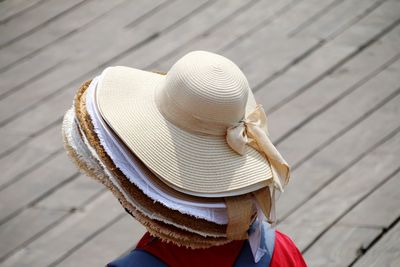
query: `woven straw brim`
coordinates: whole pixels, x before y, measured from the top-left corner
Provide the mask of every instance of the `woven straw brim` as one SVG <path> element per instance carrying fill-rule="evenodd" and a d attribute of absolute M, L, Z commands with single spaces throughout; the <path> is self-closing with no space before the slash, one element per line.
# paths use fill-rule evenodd
<path fill-rule="evenodd" d="M 211 197 L 216 196 L 228 196 L 239 195 L 255 191 L 270 184 L 272 177 L 271 169 L 265 157 L 251 147 L 247 147 L 247 153 L 243 156 L 236 153 L 228 146 L 224 136 L 216 136 L 187 132 L 177 127 L 165 119 L 159 111 L 155 103 L 154 94 L 157 87 L 162 85 L 166 76 L 154 73 L 126 67 L 111 67 L 104 71 L 98 85 L 96 95 L 99 109 L 103 117 L 114 131 L 126 145 L 140 160 L 166 183 L 175 189 L 188 194 Z M 254 95 L 250 94 L 247 110 L 252 112 L 255 107 Z"/>
<path fill-rule="evenodd" d="M 176 224 L 180 225 L 185 229 L 201 232 L 201 235 L 191 233 L 164 223 L 160 221 L 148 220 L 146 223 L 139 219 L 137 220 L 141 222 L 148 228 L 149 232 L 156 234 L 158 232 L 150 225 L 155 224 L 160 224 L 167 229 L 160 237 L 165 239 L 167 236 L 172 234 L 174 240 L 169 240 L 178 244 L 193 247 L 198 243 L 203 247 L 207 244 L 212 245 L 217 245 L 229 242 L 226 238 L 217 238 L 209 237 L 214 235 L 221 236 L 225 236 L 226 225 L 219 225 L 202 219 L 198 219 L 192 216 L 186 215 L 167 208 L 159 203 L 155 203 L 130 182 L 115 166 L 112 161 L 105 152 L 98 139 L 85 108 L 84 93 L 86 89 L 86 84 L 79 89 L 75 101 L 77 109 L 77 116 L 78 120 L 81 124 L 81 128 L 89 143 L 96 151 L 102 161 L 113 174 L 117 177 L 121 185 L 130 196 L 137 201 L 137 205 L 145 208 L 149 217 L 152 215 L 157 214 L 162 217 L 167 221 L 169 220 Z M 136 214 L 132 210 L 133 207 L 122 196 L 117 196 L 123 206 L 133 214 Z M 104 184 L 104 178 L 99 180 Z M 202 235 L 210 235 L 206 238 Z M 188 245 L 194 242 L 194 245 Z M 179 231 L 178 235 L 175 231 Z M 112 192 L 115 193 L 115 188 Z M 108 184 L 112 183 L 107 181 Z"/>
<path fill-rule="evenodd" d="M 114 185 L 100 168 L 100 166 L 95 167 L 92 165 L 87 165 L 83 158 L 77 154 L 73 147 L 68 142 L 64 136 L 64 146 L 68 154 L 73 161 L 83 173 L 102 183 L 104 185 L 111 191 L 128 213 L 146 227 L 151 234 L 159 238 L 165 242 L 171 242 L 177 245 L 195 249 L 206 248 L 213 246 L 226 244 L 226 243 L 230 242 L 224 239 L 209 238 L 205 239 L 194 234 L 185 232 L 179 229 L 160 222 L 153 221 L 137 209 L 128 201 L 126 199 L 120 190 L 114 186 Z"/>
<path fill-rule="evenodd" d="M 137 187 L 129 181 L 127 177 L 117 168 L 102 146 L 94 130 L 93 125 L 86 110 L 85 91 L 80 98 L 76 100 L 77 107 L 79 104 L 79 112 L 76 114 L 84 134 L 87 137 L 90 144 L 95 150 L 100 159 L 115 177 L 127 193 L 142 206 L 147 207 L 151 214 L 159 214 L 168 220 L 187 228 L 192 229 L 195 231 L 200 231 L 205 235 L 216 235 L 221 236 L 225 235 L 226 229 L 226 225 L 221 225 L 201 219 L 169 209 L 158 202 L 155 202 L 146 195 Z"/>

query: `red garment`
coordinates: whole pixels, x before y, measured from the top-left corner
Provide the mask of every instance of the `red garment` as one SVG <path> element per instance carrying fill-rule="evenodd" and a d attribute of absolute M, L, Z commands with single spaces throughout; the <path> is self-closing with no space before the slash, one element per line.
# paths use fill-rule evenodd
<path fill-rule="evenodd" d="M 139 242 L 136 248 L 144 250 L 156 257 L 169 266 L 175 267 L 176 266 L 186 266 L 189 261 L 191 267 L 232 267 L 242 248 L 244 241 L 234 241 L 222 246 L 217 246 L 206 249 L 191 249 L 183 247 L 180 247 L 171 243 L 162 242 L 154 238 L 147 232 Z M 211 262 L 215 264 L 212 265 L 208 264 Z M 206 261 L 207 265 L 203 262 Z"/>
<path fill-rule="evenodd" d="M 155 238 L 151 237 L 149 233 L 146 233 L 138 243 L 137 248 L 146 251 L 168 265 L 173 267 L 180 266 L 186 266 L 189 261 L 191 267 L 201 267 L 205 266 L 212 267 L 229 267 L 233 266 L 242 248 L 244 241 L 234 241 L 222 246 L 218 246 L 206 249 L 198 249 L 194 250 L 183 247 L 179 247 L 171 243 L 162 242 Z M 307 266 L 300 252 L 292 240 L 284 234 L 276 230 L 274 251 L 271 260 L 270 267 L 302 267 Z M 210 262 L 215 263 L 210 266 Z M 206 266 L 204 261 L 207 261 Z"/>
<path fill-rule="evenodd" d="M 270 267 L 305 267 L 307 266 L 300 252 L 292 240 L 286 235 L 278 231 L 275 231 L 275 243 L 274 250 L 271 261 Z"/>

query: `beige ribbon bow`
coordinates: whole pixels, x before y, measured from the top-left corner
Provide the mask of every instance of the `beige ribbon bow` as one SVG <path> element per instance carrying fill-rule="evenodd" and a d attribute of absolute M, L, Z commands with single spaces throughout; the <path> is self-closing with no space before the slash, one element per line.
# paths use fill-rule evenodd
<path fill-rule="evenodd" d="M 271 167 L 275 187 L 282 192 L 283 191 L 282 180 L 285 186 L 287 184 L 290 176 L 290 168 L 287 162 L 283 158 L 271 141 L 268 136 L 267 119 L 264 109 L 261 105 L 257 105 L 255 110 L 243 120 L 237 124 L 228 128 L 226 138 L 227 142 L 232 149 L 241 155 L 246 155 L 246 145 L 249 145 L 265 155 Z"/>

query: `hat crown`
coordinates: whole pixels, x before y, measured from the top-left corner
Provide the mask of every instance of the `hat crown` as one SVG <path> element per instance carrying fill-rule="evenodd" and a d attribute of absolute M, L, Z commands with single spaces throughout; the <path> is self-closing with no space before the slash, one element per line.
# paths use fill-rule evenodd
<path fill-rule="evenodd" d="M 173 65 L 167 75 L 162 89 L 180 110 L 191 116 L 204 121 L 214 122 L 228 126 L 238 122 L 244 117 L 246 109 L 246 104 L 249 92 L 249 85 L 246 78 L 238 66 L 228 59 L 222 56 L 213 53 L 202 51 L 196 51 L 188 53 L 184 56 Z"/>

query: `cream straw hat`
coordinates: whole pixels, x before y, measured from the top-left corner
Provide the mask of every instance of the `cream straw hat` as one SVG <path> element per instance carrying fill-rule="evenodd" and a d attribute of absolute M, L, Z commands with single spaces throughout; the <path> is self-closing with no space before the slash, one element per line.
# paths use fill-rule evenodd
<path fill-rule="evenodd" d="M 246 78 L 239 68 L 230 60 L 222 56 L 203 51 L 195 51 L 187 54 L 175 63 L 166 75 L 120 66 L 105 69 L 96 89 L 96 100 L 101 116 L 131 151 L 158 177 L 167 184 L 178 191 L 191 195 L 209 197 L 220 197 L 241 195 L 252 192 L 272 184 L 278 189 L 282 189 L 282 185 L 287 183 L 289 176 L 289 167 L 268 138 L 266 116 L 261 106 L 257 105 Z"/>

